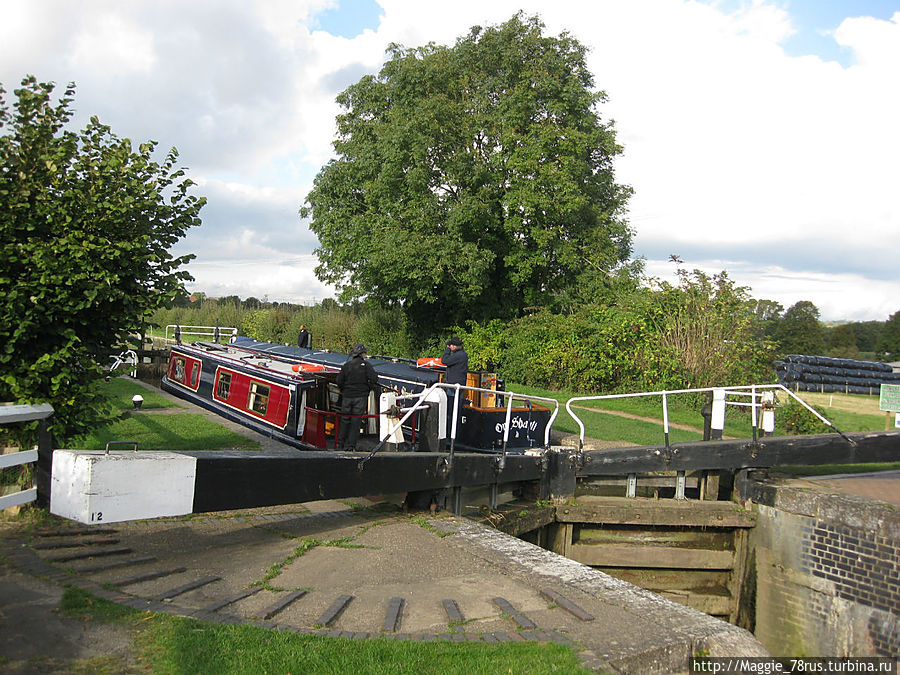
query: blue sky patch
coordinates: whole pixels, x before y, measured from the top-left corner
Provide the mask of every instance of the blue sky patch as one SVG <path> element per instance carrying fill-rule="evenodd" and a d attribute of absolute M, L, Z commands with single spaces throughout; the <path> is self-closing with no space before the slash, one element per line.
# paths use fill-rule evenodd
<path fill-rule="evenodd" d="M 313 17 L 312 29 L 322 30 L 336 36 L 352 39 L 359 35 L 366 29 L 376 30 L 383 16 L 383 10 L 375 0 L 339 0 L 337 7 L 324 10 Z"/>
<path fill-rule="evenodd" d="M 836 42 L 831 34 L 845 18 L 867 16 L 887 20 L 900 10 L 900 0 L 781 0 L 774 3 L 789 13 L 794 28 L 797 32 L 781 45 L 788 56 L 815 55 L 826 61 L 838 61 L 844 68 L 854 64 L 854 59 L 851 51 L 842 47 Z M 734 12 L 751 5 L 750 0 L 703 0 L 726 13 Z"/>

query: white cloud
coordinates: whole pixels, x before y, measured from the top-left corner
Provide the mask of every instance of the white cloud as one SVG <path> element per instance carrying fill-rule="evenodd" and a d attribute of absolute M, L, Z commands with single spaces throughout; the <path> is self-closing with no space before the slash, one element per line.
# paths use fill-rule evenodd
<path fill-rule="evenodd" d="M 896 11 L 889 22 L 865 16 L 845 19 L 834 33 L 834 37 L 839 44 L 854 50 L 859 67 L 895 74 L 900 64 L 900 11 Z"/>
<path fill-rule="evenodd" d="M 680 267 L 690 270 L 698 269 L 711 276 L 725 270 L 737 286 L 752 287 L 751 297 L 777 301 L 786 309 L 801 301 L 812 301 L 819 310 L 821 319 L 855 321 L 876 320 L 883 321 L 899 309 L 896 300 L 897 282 L 892 280 L 873 280 L 858 274 L 844 273 L 827 274 L 786 268 L 776 265 L 762 265 L 739 260 L 702 260 L 684 262 Z M 647 276 L 677 284 L 676 267 L 672 262 L 658 260 L 648 262 L 644 270 Z M 866 297 L 860 297 L 860 289 L 867 289 Z"/>
<path fill-rule="evenodd" d="M 240 258 L 226 263 L 196 263 L 190 268 L 195 281 L 188 284 L 189 291 L 202 291 L 213 298 L 236 294 L 243 298 L 252 297 L 280 302 L 290 302 L 298 304 L 315 304 L 323 299 L 334 295 L 334 289 L 320 282 L 313 273 L 318 260 L 312 254 L 281 260 L 272 260 L 264 262 L 250 261 Z"/>
<path fill-rule="evenodd" d="M 317 242 L 296 213 L 318 168 L 331 158 L 337 93 L 364 74 L 379 72 L 388 45 L 451 44 L 472 26 L 502 23 L 518 10 L 540 15 L 551 35 L 567 30 L 588 47 L 596 84 L 611 97 L 601 112 L 614 119 L 626 153 L 616 164 L 619 179 L 635 188 L 630 217 L 637 231 L 636 252 L 656 261 L 676 252 L 688 262 L 725 260 L 744 274 L 756 297 L 782 298 L 802 289 L 827 318 L 884 318 L 900 283 L 891 247 L 900 229 L 900 164 L 900 87 L 900 12 L 890 20 L 846 18 L 833 37 L 856 57 L 849 69 L 814 56 L 788 57 L 780 46 L 796 29 L 787 2 L 753 0 L 731 15 L 718 6 L 689 0 L 605 0 L 601 3 L 461 0 L 451 5 L 417 0 L 379 0 L 384 15 L 376 32 L 369 29 L 350 41 L 313 29 L 316 14 L 336 0 L 160 0 L 150 4 L 113 1 L 9 0 L 0 6 L 0 80 L 9 91 L 29 72 L 44 80 L 77 83 L 77 124 L 96 113 L 119 134 L 137 140 L 158 139 L 163 150 L 176 145 L 209 199 L 202 228 L 192 230 L 182 247 L 199 254 L 191 269 L 208 292 L 225 283 L 230 293 L 277 296 L 317 287 L 307 260 Z M 269 256 L 270 272 L 252 266 Z M 242 263 L 219 269 L 222 260 Z"/>
<path fill-rule="evenodd" d="M 79 32 L 74 36 L 69 61 L 73 69 L 104 70 L 108 73 L 125 74 L 134 71 L 149 72 L 157 63 L 153 34 L 148 30 L 139 26 L 133 21 L 114 13 L 98 17 L 92 23 L 82 23 Z"/>

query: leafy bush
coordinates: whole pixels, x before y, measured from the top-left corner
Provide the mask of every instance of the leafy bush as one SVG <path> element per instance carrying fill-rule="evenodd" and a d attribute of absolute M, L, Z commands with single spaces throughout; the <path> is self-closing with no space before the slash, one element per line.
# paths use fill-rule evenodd
<path fill-rule="evenodd" d="M 401 311 L 392 309 L 368 308 L 359 314 L 350 329 L 351 342 L 365 344 L 369 350 L 369 354 L 375 354 L 391 356 L 408 357 L 415 355 L 417 350 L 406 327 L 406 319 Z"/>
<path fill-rule="evenodd" d="M 689 271 L 678 269 L 679 283 L 675 286 L 665 282 L 654 282 L 652 292 L 646 295 L 645 317 L 657 336 L 645 345 L 647 362 L 657 365 L 660 383 L 668 386 L 689 388 L 772 381 L 774 375 L 771 368 L 774 357 L 774 345 L 758 337 L 754 324 L 755 316 L 749 309 L 747 289 L 735 285 L 724 272 L 710 276 L 699 270 Z"/>
<path fill-rule="evenodd" d="M 792 400 L 779 410 L 776 419 L 778 429 L 789 435 L 804 435 L 825 433 L 831 430 L 824 423 L 798 402 Z M 816 411 L 825 417 L 825 410 L 817 406 L 812 406 Z"/>
<path fill-rule="evenodd" d="M 591 393 L 721 386 L 773 381 L 773 345 L 761 338 L 748 304 L 745 289 L 734 286 L 725 273 L 710 277 L 699 271 L 680 273 L 678 284 L 656 283 L 651 287 L 610 295 L 602 302 L 583 305 L 566 314 L 543 309 L 509 322 L 496 319 L 480 322 L 471 321 L 455 330 L 464 340 L 472 369 L 498 372 L 503 378 L 523 385 Z M 400 308 L 382 308 L 373 303 L 343 307 L 330 300 L 313 307 L 266 307 L 244 311 L 241 333 L 258 339 L 294 344 L 301 323 L 309 326 L 315 347 L 347 352 L 357 341 L 366 344 L 370 353 L 407 357 L 441 354 L 449 334 L 435 334 L 434 327 L 411 326 Z M 216 306 L 207 299 L 205 307 Z"/>
<path fill-rule="evenodd" d="M 126 336 L 139 332 L 147 317 L 174 298 L 189 274 L 179 268 L 194 256 L 174 256 L 168 251 L 198 220 L 205 199 L 192 195 L 193 184 L 177 166 L 177 152 L 173 149 L 159 159 L 155 142 L 140 143 L 135 149 L 129 139 L 120 138 L 94 116 L 80 132 L 67 129 L 73 115 L 74 85 L 69 85 L 57 102 L 52 101 L 54 85 L 28 76 L 8 104 L 0 85 L 0 344 L 0 402 L 51 403 L 54 409 L 49 431 L 62 442 L 108 420 L 111 413 L 97 390 L 110 354 L 118 353 Z M 30 445 L 36 431 L 33 423 L 14 430 L 22 445 Z"/>

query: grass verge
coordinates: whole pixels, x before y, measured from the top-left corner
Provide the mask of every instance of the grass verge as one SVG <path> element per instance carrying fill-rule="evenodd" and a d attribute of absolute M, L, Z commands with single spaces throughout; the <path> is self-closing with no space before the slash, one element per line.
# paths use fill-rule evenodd
<path fill-rule="evenodd" d="M 261 446 L 258 442 L 236 433 L 210 420 L 203 415 L 192 413 L 181 413 L 158 415 L 151 415 L 139 413 L 128 413 L 124 418 L 106 427 L 97 430 L 72 445 L 73 449 L 103 450 L 110 441 L 137 441 L 139 450 L 187 451 L 192 450 L 212 450 L 230 448 L 245 450 L 259 450 Z"/>
<path fill-rule="evenodd" d="M 584 425 L 586 437 L 607 441 L 623 441 L 640 445 L 655 445 L 664 443 L 662 404 L 662 396 L 596 400 L 575 402 L 572 406 Z M 825 417 L 844 432 L 877 431 L 884 429 L 884 414 L 872 413 L 871 402 L 860 402 L 858 396 L 834 394 L 829 396 L 830 407 L 825 410 Z M 683 442 L 702 439 L 704 420 L 699 410 L 697 395 L 667 395 L 667 404 L 671 442 Z M 579 433 L 579 426 L 567 413 L 563 404 L 572 397 L 586 395 L 568 391 L 554 391 L 509 383 L 508 388 L 517 393 L 541 396 L 560 401 L 560 412 L 554 424 L 555 429 L 568 433 Z M 724 433 L 730 437 L 749 438 L 752 434 L 749 409 L 728 406 Z M 788 394 L 780 393 L 778 402 L 788 402 Z M 802 393 L 800 398 L 811 404 L 820 405 L 819 401 L 807 400 Z M 694 430 L 679 429 L 672 425 L 688 426 Z M 776 435 L 785 434 L 784 430 L 776 427 Z"/>
<path fill-rule="evenodd" d="M 134 395 L 139 394 L 143 399 L 141 410 L 153 409 L 176 408 L 182 407 L 158 393 L 130 379 L 123 377 L 116 377 L 102 384 L 102 389 L 107 396 L 112 399 L 120 410 L 131 410 L 133 406 L 132 399 Z"/>
<path fill-rule="evenodd" d="M 222 625 L 190 619 L 130 610 L 94 597 L 80 589 L 68 588 L 63 595 L 62 608 L 66 615 L 126 625 L 133 630 L 136 657 L 155 673 L 169 674 L 208 673 L 244 675 L 259 673 L 329 674 L 362 673 L 377 675 L 418 675 L 422 673 L 439 673 L 474 675 L 569 673 L 587 673 L 570 647 L 556 644 L 527 642 L 495 644 L 475 643 L 427 642 L 381 639 L 352 640 L 271 630 L 247 625 Z"/>

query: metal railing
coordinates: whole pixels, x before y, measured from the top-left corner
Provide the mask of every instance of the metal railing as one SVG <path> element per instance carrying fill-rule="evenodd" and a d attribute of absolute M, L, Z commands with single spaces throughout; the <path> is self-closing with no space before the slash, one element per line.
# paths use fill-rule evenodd
<path fill-rule="evenodd" d="M 26 405 L 18 405 L 0 406 L 0 425 L 39 420 L 45 420 L 53 414 L 53 407 L 49 404 Z M 0 496 L 0 510 L 29 503 L 37 500 L 37 487 L 33 486 L 24 490 Z M 38 461 L 38 447 L 32 449 L 8 454 L 0 455 L 0 469 L 33 463 Z"/>
<path fill-rule="evenodd" d="M 757 410 L 764 405 L 757 400 L 765 390 L 783 391 L 798 402 L 807 410 L 850 443 L 855 443 L 833 424 L 810 406 L 798 396 L 781 384 L 769 384 L 767 385 L 751 385 L 671 390 L 576 397 L 570 398 L 566 403 L 566 410 L 579 426 L 579 450 L 583 447 L 585 435 L 585 425 L 573 411 L 571 406 L 573 402 L 656 396 L 662 396 L 664 443 L 669 448 L 668 396 L 680 394 L 713 393 L 720 392 L 726 396 L 749 396 L 751 400 L 747 402 L 729 402 L 725 399 L 724 404 L 747 406 L 751 408 L 751 425 L 754 440 L 757 434 L 758 424 Z"/>
<path fill-rule="evenodd" d="M 549 447 L 549 442 L 551 427 L 559 411 L 559 402 L 555 399 L 532 395 L 518 394 L 508 391 L 499 392 L 494 390 L 473 387 L 457 384 L 435 383 L 416 396 L 416 400 L 412 407 L 404 409 L 404 414 L 387 433 L 382 436 L 378 443 L 368 455 L 360 461 L 360 468 L 380 450 L 388 439 L 417 411 L 425 407 L 431 394 L 440 389 L 453 391 L 453 412 L 451 417 L 450 446 L 447 455 L 447 467 L 452 467 L 461 401 L 460 392 L 465 391 L 481 392 L 507 398 L 505 423 L 503 429 L 503 438 L 502 453 L 498 459 L 498 466 L 501 470 L 505 465 L 513 402 L 517 399 L 525 401 L 541 401 L 553 404 L 553 410 L 545 428 L 544 441 L 544 447 Z"/>
<path fill-rule="evenodd" d="M 218 342 L 223 338 L 227 340 L 237 335 L 237 329 L 233 327 L 206 326 L 170 324 L 165 327 L 165 331 L 164 340 L 166 344 L 180 343 L 182 336 L 212 337 L 214 342 Z"/>
<path fill-rule="evenodd" d="M 566 401 L 566 410 L 579 426 L 579 451 L 583 448 L 585 436 L 585 425 L 572 409 L 571 403 L 582 401 L 661 396 L 662 402 L 664 441 L 667 456 L 671 451 L 669 435 L 668 404 L 668 396 L 682 394 L 712 393 L 711 428 L 721 432 L 724 428 L 726 405 L 749 407 L 751 414 L 751 425 L 753 444 L 757 442 L 759 417 L 757 413 L 761 410 L 774 413 L 774 391 L 782 391 L 799 403 L 808 411 L 852 445 L 856 445 L 855 441 L 849 438 L 833 424 L 787 388 L 779 384 L 715 387 L 620 394 L 574 397 Z M 685 471 L 676 471 L 675 499 L 685 499 Z M 628 473 L 626 481 L 626 497 L 633 498 L 636 493 L 636 474 Z M 727 401 L 728 396 L 749 398 L 748 401 Z M 774 417 L 771 417 L 771 428 L 774 429 Z"/>
<path fill-rule="evenodd" d="M 342 421 L 347 424 L 353 424 L 352 420 L 373 419 L 378 419 L 381 414 L 350 414 L 337 411 L 327 411 L 306 406 L 306 416 L 304 431 L 300 440 L 323 450 L 328 450 L 327 431 L 322 424 L 321 428 L 319 422 L 325 422 L 332 419 L 333 428 L 334 450 L 338 450 L 339 439 Z M 412 429 L 412 441 L 415 442 L 415 427 Z M 309 432 L 310 426 L 314 426 L 314 430 Z"/>
<path fill-rule="evenodd" d="M 110 356 L 114 361 L 109 369 L 111 372 L 116 370 L 121 365 L 131 366 L 130 373 L 132 378 L 137 378 L 137 372 L 138 358 L 135 350 L 125 350 L 115 356 Z"/>

